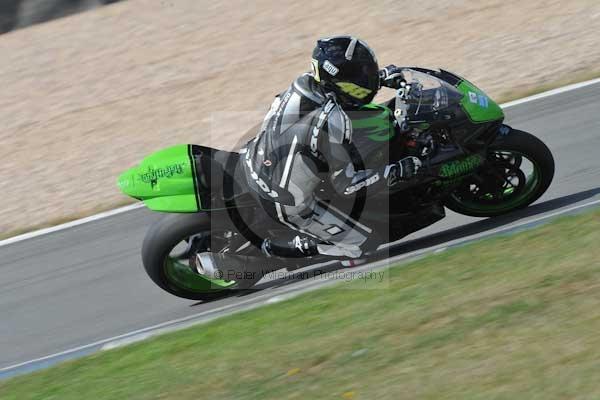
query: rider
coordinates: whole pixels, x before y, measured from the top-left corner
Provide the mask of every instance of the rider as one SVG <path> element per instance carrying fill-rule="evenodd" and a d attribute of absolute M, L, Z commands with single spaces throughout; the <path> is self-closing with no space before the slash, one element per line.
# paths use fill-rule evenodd
<path fill-rule="evenodd" d="M 407 180 L 414 176 L 421 163 L 417 157 L 407 157 L 380 168 L 366 169 L 356 158 L 353 143 L 353 128 L 349 114 L 372 101 L 381 86 L 397 87 L 402 77 L 401 69 L 391 65 L 380 71 L 373 51 L 364 41 L 350 36 L 337 36 L 318 40 L 312 55 L 312 73 L 299 76 L 288 89 L 276 97 L 262 125 L 260 132 L 242 152 L 242 159 L 247 180 L 252 190 L 257 194 L 263 208 L 272 218 L 300 233 L 291 241 L 264 239 L 262 249 L 267 256 L 292 257 L 304 257 L 319 254 L 357 258 L 363 253 L 361 248 L 370 233 L 370 229 L 316 196 L 315 191 L 323 179 L 328 178 L 337 192 L 344 196 L 351 196 L 367 186 L 370 194 L 388 182 Z M 379 146 L 388 146 L 384 141 Z"/>

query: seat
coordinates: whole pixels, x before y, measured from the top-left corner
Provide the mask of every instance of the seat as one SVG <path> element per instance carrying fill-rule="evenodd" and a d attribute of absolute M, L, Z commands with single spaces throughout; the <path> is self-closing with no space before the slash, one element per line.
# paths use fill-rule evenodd
<path fill-rule="evenodd" d="M 197 145 L 192 145 L 192 155 L 195 161 L 197 190 L 199 194 L 203 206 L 211 209 L 224 207 L 226 202 L 234 199 L 248 192 L 242 167 L 239 153 L 215 149 L 209 147 Z"/>

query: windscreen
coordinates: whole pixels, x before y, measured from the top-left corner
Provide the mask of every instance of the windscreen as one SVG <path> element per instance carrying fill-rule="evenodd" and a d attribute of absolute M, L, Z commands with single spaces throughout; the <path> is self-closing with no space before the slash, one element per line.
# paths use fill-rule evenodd
<path fill-rule="evenodd" d="M 410 85 L 408 92 L 401 101 L 405 104 L 402 108 L 406 108 L 406 113 L 409 117 L 422 116 L 438 112 L 460 102 L 463 95 L 452 86 L 446 82 L 431 75 L 407 68 L 403 73 L 408 85 Z"/>

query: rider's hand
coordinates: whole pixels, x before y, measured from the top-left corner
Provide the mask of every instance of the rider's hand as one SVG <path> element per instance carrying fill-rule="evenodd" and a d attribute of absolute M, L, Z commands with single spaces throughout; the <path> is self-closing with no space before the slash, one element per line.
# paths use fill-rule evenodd
<path fill-rule="evenodd" d="M 415 176 L 422 165 L 420 159 L 416 157 L 410 156 L 403 159 L 393 164 L 387 166 L 384 173 L 384 178 L 388 178 L 388 186 L 393 186 L 396 182 L 409 180 Z"/>
<path fill-rule="evenodd" d="M 392 64 L 386 67 L 379 71 L 380 82 L 381 86 L 384 86 L 397 89 L 399 86 L 401 81 L 405 80 L 402 73 L 402 68 L 396 66 Z"/>

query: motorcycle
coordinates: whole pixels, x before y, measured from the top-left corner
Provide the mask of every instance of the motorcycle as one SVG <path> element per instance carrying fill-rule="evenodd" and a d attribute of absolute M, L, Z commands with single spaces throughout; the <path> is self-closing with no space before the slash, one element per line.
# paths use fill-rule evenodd
<path fill-rule="evenodd" d="M 347 208 L 350 222 L 373 233 L 365 245 L 367 254 L 373 254 L 383 245 L 394 242 L 445 217 L 444 207 L 464 215 L 478 217 L 493 217 L 526 207 L 539 198 L 550 186 L 554 173 L 554 159 L 548 147 L 534 135 L 505 125 L 503 110 L 480 89 L 465 79 L 449 71 L 416 68 L 405 69 L 403 82 L 393 98 L 381 104 L 370 103 L 361 108 L 361 114 L 352 119 L 353 129 L 367 133 L 352 137 L 362 152 L 365 165 L 401 158 L 412 151 L 423 161 L 419 176 L 410 182 L 396 182 L 392 176 L 387 177 L 387 189 L 372 196 L 364 196 L 367 187 L 355 187 L 356 196 L 350 201 L 334 194 L 322 200 L 327 208 Z M 293 237 L 299 233 L 280 222 L 257 222 L 256 216 L 262 212 L 259 201 L 242 183 L 243 148 L 238 152 L 229 152 L 196 145 L 178 145 L 156 152 L 119 176 L 118 186 L 125 194 L 142 201 L 151 210 L 169 213 L 149 229 L 142 247 L 142 261 L 147 274 L 159 287 L 176 296 L 197 300 L 210 300 L 251 288 L 267 273 L 285 268 L 289 271 L 330 260 L 329 256 L 316 256 L 304 259 L 267 258 L 258 246 L 263 237 Z M 368 144 L 388 142 L 386 155 L 368 149 L 381 147 Z M 325 179 L 320 192 L 329 193 Z M 218 266 L 212 260 L 216 257 L 220 262 Z"/>

